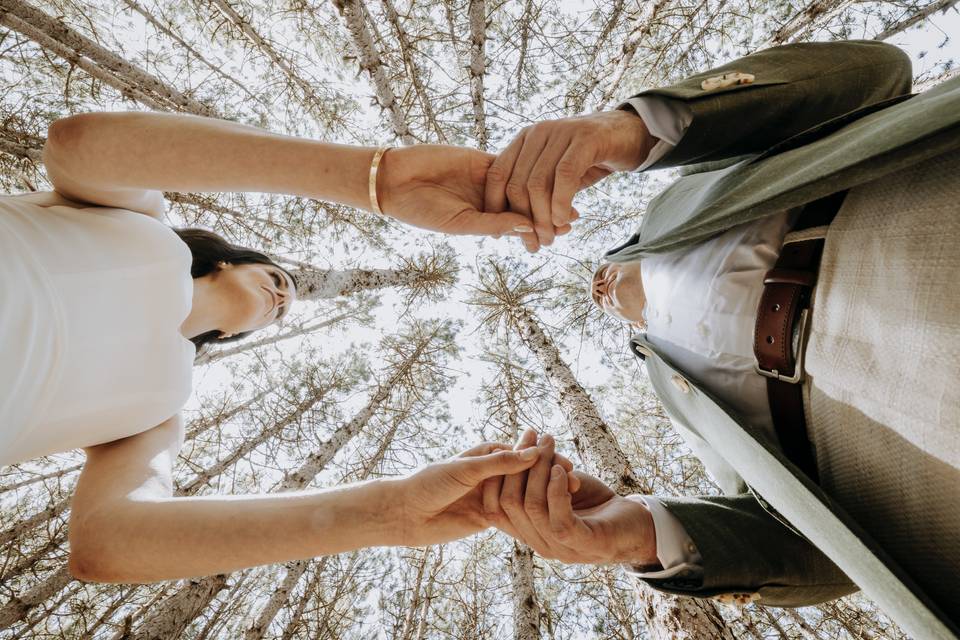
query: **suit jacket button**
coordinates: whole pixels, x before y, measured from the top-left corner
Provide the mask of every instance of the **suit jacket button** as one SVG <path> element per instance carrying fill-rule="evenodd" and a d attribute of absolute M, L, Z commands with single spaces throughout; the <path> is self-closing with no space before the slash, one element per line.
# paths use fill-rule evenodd
<path fill-rule="evenodd" d="M 689 393 L 690 387 L 688 381 L 679 375 L 674 375 L 671 377 L 671 381 L 676 388 L 680 391 L 685 394 Z"/>

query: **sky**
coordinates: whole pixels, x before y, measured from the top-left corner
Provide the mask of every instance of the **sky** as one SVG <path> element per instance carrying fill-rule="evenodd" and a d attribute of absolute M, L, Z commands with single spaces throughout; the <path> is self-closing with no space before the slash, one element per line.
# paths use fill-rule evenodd
<path fill-rule="evenodd" d="M 464 328 L 457 341 L 463 347 L 462 358 L 451 365 L 460 374 L 447 396 L 453 424 L 476 425 L 483 422 L 482 408 L 474 401 L 478 396 L 480 384 L 491 375 L 490 369 L 478 360 L 478 341 L 470 333 L 477 330 L 474 310 L 463 302 L 470 296 L 470 284 L 476 280 L 472 274 L 461 272 L 461 277 L 446 300 L 416 312 L 421 317 L 442 317 L 462 321 Z M 960 59 L 960 38 L 946 39 L 947 34 L 960 34 L 960 14 L 952 10 L 945 15 L 937 15 L 919 26 L 892 38 L 889 42 L 905 49 L 913 60 L 915 75 L 939 68 L 944 60 Z M 434 234 L 415 230 L 405 235 L 405 244 L 395 248 L 402 255 L 411 255 L 423 250 L 428 243 L 448 243 L 460 255 L 460 264 L 467 269 L 486 258 L 503 259 L 509 256 L 524 256 L 525 252 L 517 240 L 502 240 L 455 237 L 440 238 Z M 375 322 L 370 328 L 352 326 L 348 333 L 333 332 L 326 345 L 327 355 L 357 345 L 375 345 L 385 327 L 392 327 L 403 310 L 401 298 L 397 293 L 388 290 L 383 292 L 381 304 L 375 311 Z M 589 386 L 601 385 L 609 380 L 616 362 L 604 357 L 590 343 L 568 344 L 564 356 L 582 382 Z M 231 372 L 225 366 L 197 367 L 194 380 L 195 393 L 187 409 L 198 407 L 204 395 L 231 383 Z M 546 258 L 569 264 L 578 253 L 567 238 L 560 238 L 552 247 L 541 250 Z M 357 257 L 344 255 L 338 247 L 328 247 L 323 252 L 332 267 Z M 316 312 L 305 303 L 298 314 L 307 317 Z M 592 3 L 568 2 L 564 6 L 589 8 Z M 671 178 L 671 171 L 655 177 L 665 184 Z M 381 259 L 363 266 L 391 266 Z M 293 353 L 297 345 L 292 341 L 283 350 Z M 493 142 L 498 143 L 502 146 L 509 142 L 509 138 Z M 586 207 L 587 199 L 580 197 L 579 204 Z M 356 396 L 353 401 L 362 402 L 362 396 Z"/>

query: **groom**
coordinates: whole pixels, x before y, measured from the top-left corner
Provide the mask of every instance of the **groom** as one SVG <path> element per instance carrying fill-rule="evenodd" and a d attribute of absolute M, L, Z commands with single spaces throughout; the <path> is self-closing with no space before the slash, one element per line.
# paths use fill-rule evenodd
<path fill-rule="evenodd" d="M 719 497 L 618 496 L 590 477 L 574 495 L 567 490 L 567 471 L 542 459 L 523 479 L 505 480 L 498 499 L 486 501 L 490 519 L 546 556 L 569 562 L 623 562 L 652 587 L 669 593 L 778 606 L 799 606 L 829 600 L 861 588 L 915 638 L 956 637 L 960 607 L 960 240 L 960 77 L 911 97 L 911 65 L 902 51 L 873 41 L 796 44 L 762 51 L 672 85 L 639 93 L 615 111 L 539 123 L 523 130 L 489 167 L 485 208 L 530 214 L 535 230 L 520 235 L 529 251 L 552 243 L 555 229 L 572 221 L 574 193 L 615 171 L 682 167 L 682 177 L 651 202 L 636 233 L 608 254 L 592 280 L 591 297 L 604 311 L 639 328 L 631 343 L 674 425 L 723 491 Z"/>

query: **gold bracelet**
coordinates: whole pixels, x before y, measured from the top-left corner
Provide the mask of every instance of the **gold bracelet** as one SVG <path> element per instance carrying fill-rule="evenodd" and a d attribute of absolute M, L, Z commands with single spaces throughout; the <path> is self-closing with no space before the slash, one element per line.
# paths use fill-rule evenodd
<path fill-rule="evenodd" d="M 369 176 L 369 182 L 368 186 L 369 190 L 370 207 L 372 211 L 378 214 L 382 214 L 379 204 L 377 194 L 377 175 L 380 162 L 383 156 L 388 150 L 394 148 L 389 146 L 385 146 L 377 149 L 371 161 Z"/>

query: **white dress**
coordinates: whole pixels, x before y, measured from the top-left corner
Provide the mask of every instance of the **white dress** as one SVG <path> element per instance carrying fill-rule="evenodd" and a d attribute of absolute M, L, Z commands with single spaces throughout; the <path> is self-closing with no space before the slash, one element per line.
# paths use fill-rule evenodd
<path fill-rule="evenodd" d="M 143 214 L 101 207 L 83 207 L 48 192 L 18 196 L 0 196 L 0 466 L 43 455 L 108 442 L 148 430 L 176 414 L 190 395 L 194 346 L 178 332 L 192 304 L 191 255 L 187 246 L 164 223 Z"/>

